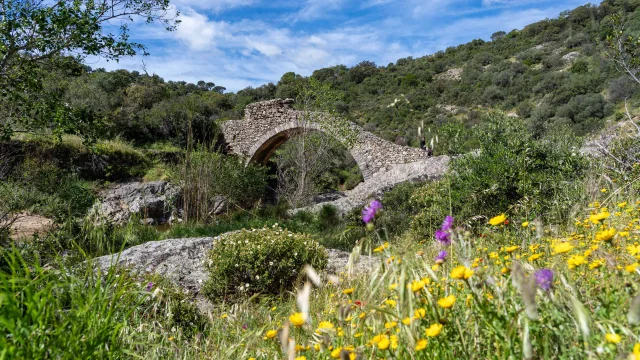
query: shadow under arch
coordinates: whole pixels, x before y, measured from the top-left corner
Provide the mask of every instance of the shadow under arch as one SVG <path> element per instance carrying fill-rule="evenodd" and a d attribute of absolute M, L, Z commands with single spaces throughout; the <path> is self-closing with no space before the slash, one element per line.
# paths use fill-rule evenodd
<path fill-rule="evenodd" d="M 321 132 L 326 135 L 336 138 L 340 143 L 344 145 L 344 140 L 331 134 L 321 127 L 318 123 L 310 122 L 303 123 L 296 121 L 292 121 L 277 126 L 264 134 L 256 141 L 249 151 L 249 156 L 246 164 L 255 163 L 263 165 L 267 165 L 269 160 L 278 148 L 291 138 L 302 133 L 306 130 L 313 130 Z M 369 179 L 372 174 L 365 157 L 363 153 L 356 146 L 350 149 L 347 149 L 356 162 L 365 181 Z"/>

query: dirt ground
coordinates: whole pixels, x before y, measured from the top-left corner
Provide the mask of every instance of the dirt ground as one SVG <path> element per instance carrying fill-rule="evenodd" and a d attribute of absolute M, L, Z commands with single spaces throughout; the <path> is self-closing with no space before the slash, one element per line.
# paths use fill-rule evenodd
<path fill-rule="evenodd" d="M 24 213 L 19 214 L 17 219 L 11 226 L 11 238 L 15 240 L 25 238 L 29 238 L 36 234 L 43 235 L 51 229 L 53 225 L 53 220 L 39 215 L 35 215 Z"/>

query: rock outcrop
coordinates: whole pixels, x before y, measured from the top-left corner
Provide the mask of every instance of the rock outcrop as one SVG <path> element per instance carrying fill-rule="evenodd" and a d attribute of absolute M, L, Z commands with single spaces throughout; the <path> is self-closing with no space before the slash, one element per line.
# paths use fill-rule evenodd
<path fill-rule="evenodd" d="M 177 211 L 177 201 L 181 191 L 179 187 L 163 181 L 155 181 L 146 183 L 138 182 L 134 182 L 117 185 L 101 192 L 99 196 L 101 200 L 92 208 L 91 213 L 106 221 L 116 223 L 122 223 L 127 221 L 133 216 L 138 216 L 146 222 L 154 224 L 161 224 L 169 221 L 172 214 Z"/>
<path fill-rule="evenodd" d="M 196 304 L 204 313 L 210 306 L 206 299 L 198 295 L 208 276 L 205 268 L 206 254 L 217 241 L 224 241 L 225 237 L 235 232 L 230 232 L 214 237 L 174 239 L 150 242 L 129 248 L 118 254 L 99 257 L 93 260 L 95 266 L 105 272 L 113 265 L 127 268 L 136 274 L 151 273 L 159 274 L 190 293 L 196 296 Z M 326 272 L 338 274 L 346 269 L 350 253 L 342 251 L 329 249 L 328 254 L 329 260 Z M 369 271 L 379 264 L 378 259 L 363 255 L 359 257 L 358 261 L 353 268 L 355 274 Z"/>

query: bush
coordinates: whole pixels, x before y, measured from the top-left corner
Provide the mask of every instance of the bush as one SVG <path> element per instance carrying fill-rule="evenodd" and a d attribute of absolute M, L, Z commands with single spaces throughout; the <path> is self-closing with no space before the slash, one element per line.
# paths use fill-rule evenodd
<path fill-rule="evenodd" d="M 273 226 L 271 229 L 247 230 L 228 234 L 217 242 L 208 255 L 208 265 L 209 279 L 202 288 L 204 292 L 210 299 L 229 298 L 238 298 L 246 295 L 259 294 L 279 295 L 283 290 L 292 288 L 300 272 L 306 263 L 318 270 L 324 269 L 327 264 L 327 251 L 308 235 L 290 232 Z"/>

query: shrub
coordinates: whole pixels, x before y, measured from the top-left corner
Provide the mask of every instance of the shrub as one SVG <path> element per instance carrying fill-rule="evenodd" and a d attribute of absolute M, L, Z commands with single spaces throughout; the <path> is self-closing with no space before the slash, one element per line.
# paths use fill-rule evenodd
<path fill-rule="evenodd" d="M 321 208 L 317 216 L 318 225 L 323 229 L 332 228 L 339 224 L 340 220 L 337 209 L 334 205 L 324 204 Z"/>
<path fill-rule="evenodd" d="M 291 288 L 299 274 L 305 264 L 309 264 L 318 270 L 324 269 L 327 263 L 327 254 L 324 248 L 315 241 L 308 235 L 295 233 L 275 227 L 270 229 L 244 230 L 229 234 L 218 240 L 208 255 L 208 263 L 207 268 L 210 276 L 203 288 L 204 294 L 213 299 L 224 298 L 238 298 L 245 295 L 260 294 L 278 295 L 281 291 Z"/>

